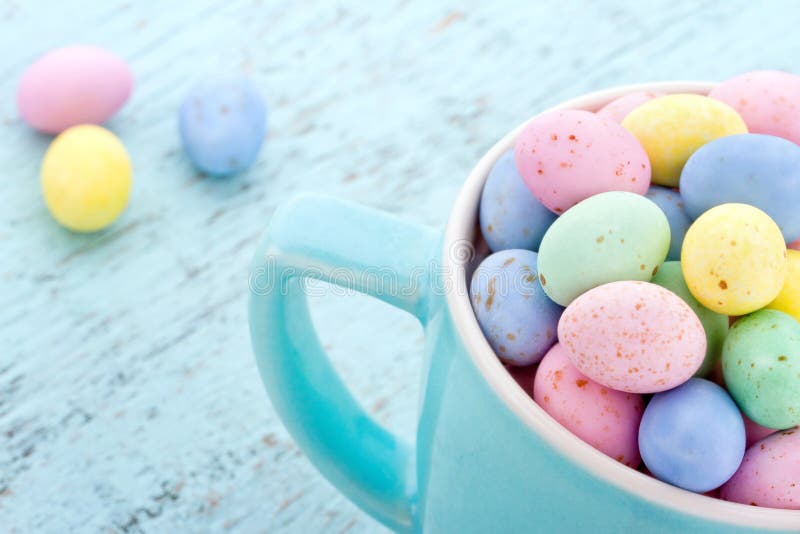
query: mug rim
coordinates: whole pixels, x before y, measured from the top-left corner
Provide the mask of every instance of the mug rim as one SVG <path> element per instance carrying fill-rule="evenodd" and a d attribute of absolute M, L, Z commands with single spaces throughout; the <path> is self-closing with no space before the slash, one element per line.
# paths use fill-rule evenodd
<path fill-rule="evenodd" d="M 475 241 L 479 202 L 485 180 L 497 159 L 511 148 L 523 127 L 536 116 L 552 111 L 568 109 L 595 111 L 612 100 L 633 92 L 693 93 L 707 95 L 717 82 L 689 81 L 673 81 L 624 85 L 586 94 L 566 101 L 535 115 L 510 131 L 488 150 L 469 174 L 457 197 L 446 225 L 442 258 L 445 287 L 454 288 L 446 294 L 447 305 L 456 329 L 472 361 L 495 393 L 515 415 L 550 446 L 582 469 L 628 493 L 668 509 L 729 525 L 772 530 L 791 530 L 800 527 L 800 511 L 759 507 L 726 501 L 691 492 L 658 480 L 619 463 L 580 439 L 547 414 L 516 382 L 497 357 L 481 331 L 469 300 L 466 273 L 471 258 L 450 252 L 457 246 Z"/>

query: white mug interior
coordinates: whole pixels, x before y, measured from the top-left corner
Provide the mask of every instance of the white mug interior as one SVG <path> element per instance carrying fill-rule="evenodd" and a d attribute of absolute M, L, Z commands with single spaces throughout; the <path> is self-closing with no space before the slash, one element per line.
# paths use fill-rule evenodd
<path fill-rule="evenodd" d="M 469 175 L 456 200 L 445 230 L 443 261 L 444 286 L 456 289 L 447 293 L 447 303 L 456 328 L 474 363 L 500 399 L 515 413 L 522 423 L 528 426 L 554 448 L 585 470 L 615 486 L 661 506 L 706 519 L 738 526 L 769 530 L 791 530 L 800 528 L 800 511 L 765 508 L 729 502 L 690 492 L 660 481 L 623 465 L 590 446 L 555 421 L 525 393 L 500 362 L 484 337 L 473 313 L 468 294 L 468 277 L 471 273 L 470 258 L 451 252 L 466 241 L 480 245 L 481 237 L 477 227 L 478 207 L 484 182 L 496 160 L 513 146 L 516 138 L 523 127 L 523 123 L 497 142 L 482 158 Z M 580 109 L 595 111 L 614 99 L 632 92 L 642 91 L 707 94 L 716 84 L 709 82 L 657 82 L 623 86 L 588 94 L 565 102 L 546 111 L 562 109 Z"/>

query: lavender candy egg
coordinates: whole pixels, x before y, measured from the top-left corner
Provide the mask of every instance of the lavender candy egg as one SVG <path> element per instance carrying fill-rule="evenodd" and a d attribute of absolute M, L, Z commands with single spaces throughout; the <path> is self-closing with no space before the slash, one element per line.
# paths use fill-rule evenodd
<path fill-rule="evenodd" d="M 537 254 L 529 250 L 511 249 L 495 253 L 483 260 L 473 275 L 470 287 L 470 297 L 477 320 L 490 345 L 501 360 L 509 365 L 524 366 L 538 362 L 556 342 L 558 322 L 563 309 L 548 298 L 540 286 L 536 270 Z"/>
<path fill-rule="evenodd" d="M 179 127 L 184 148 L 196 167 L 209 175 L 224 176 L 243 171 L 255 161 L 266 134 L 266 106 L 255 85 L 247 77 L 216 78 L 205 80 L 193 88 L 186 97 L 179 111 Z"/>
<path fill-rule="evenodd" d="M 684 204 L 680 193 L 670 188 L 652 185 L 645 196 L 659 206 L 666 216 L 670 227 L 670 245 L 666 260 L 671 261 L 680 259 L 681 248 L 685 234 L 691 225 L 692 221 L 684 208 Z"/>
<path fill-rule="evenodd" d="M 480 205 L 480 225 L 483 237 L 491 250 L 522 249 L 537 250 L 544 234 L 557 216 L 548 209 L 531 193 L 518 172 L 514 159 L 514 153 L 510 150 L 501 156 L 494 165 L 489 174 L 483 189 Z"/>

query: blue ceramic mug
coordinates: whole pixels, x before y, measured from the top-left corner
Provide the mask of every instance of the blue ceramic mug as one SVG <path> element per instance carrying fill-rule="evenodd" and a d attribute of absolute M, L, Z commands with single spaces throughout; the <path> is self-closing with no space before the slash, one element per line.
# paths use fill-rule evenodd
<path fill-rule="evenodd" d="M 729 532 L 800 531 L 800 511 L 765 509 L 722 501 L 682 490 L 628 468 L 582 442 L 538 407 L 501 365 L 482 334 L 469 304 L 467 281 L 474 263 L 477 209 L 483 183 L 495 160 L 512 146 L 521 126 L 497 143 L 475 167 L 459 195 L 444 234 L 366 208 L 322 196 L 301 196 L 283 205 L 275 213 L 255 255 L 250 276 L 250 324 L 252 343 L 261 375 L 273 405 L 298 444 L 316 466 L 341 492 L 378 520 L 398 532 L 464 533 L 515 532 Z M 304 281 L 308 277 L 359 290 L 409 312 L 423 324 L 426 337 L 418 430 L 411 440 L 395 436 L 373 421 L 348 392 L 319 344 L 307 311 Z M 580 97 L 556 107 L 593 110 L 626 93 L 640 91 L 708 93 L 711 83 L 663 83 L 617 88 Z"/>

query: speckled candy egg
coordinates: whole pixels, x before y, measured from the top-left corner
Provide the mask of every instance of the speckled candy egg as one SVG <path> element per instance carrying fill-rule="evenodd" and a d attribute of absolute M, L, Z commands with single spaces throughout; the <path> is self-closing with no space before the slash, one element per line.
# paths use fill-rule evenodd
<path fill-rule="evenodd" d="M 560 344 L 556 344 L 541 361 L 534 382 L 534 399 L 545 411 L 563 426 L 586 442 L 607 455 L 632 468 L 637 468 L 641 461 L 638 448 L 638 430 L 645 403 L 640 395 L 611 390 L 595 382 L 578 371 L 571 363 L 565 350 Z"/>
<path fill-rule="evenodd" d="M 523 366 L 538 362 L 556 341 L 556 329 L 562 309 L 546 297 L 539 284 L 536 272 L 537 253 L 526 250 L 512 249 L 495 253 L 484 259 L 473 274 L 470 287 L 470 297 L 478 321 L 484 334 L 498 357 L 508 364 Z"/>
<path fill-rule="evenodd" d="M 698 95 L 688 94 L 675 94 L 654 99 L 632 110 L 623 121 L 621 125 L 634 134 L 646 151 L 652 166 L 652 183 L 673 187 L 678 186 L 682 168 L 693 152 L 706 143 L 724 136 L 748 132 L 743 120 L 731 107 L 717 100 Z"/>
<path fill-rule="evenodd" d="M 581 202 L 556 220 L 547 231 L 540 245 L 538 263 L 541 284 L 548 296 L 560 305 L 568 305 L 575 297 L 592 288 L 608 282 L 623 280 L 650 280 L 666 257 L 670 241 L 670 228 L 667 218 L 656 204 L 642 196 L 627 192 L 610 192 L 597 195 Z"/>
<path fill-rule="evenodd" d="M 97 47 L 77 45 L 56 49 L 39 58 L 24 71 L 18 87 L 17 102 L 20 115 L 24 121 L 37 130 L 53 134 L 61 132 L 70 127 L 82 124 L 101 124 L 110 118 L 127 100 L 132 90 L 133 76 L 126 63 L 112 52 Z"/>
<path fill-rule="evenodd" d="M 790 315 L 796 320 L 800 322 L 800 251 L 792 249 L 787 251 L 787 275 L 783 286 L 777 297 L 766 307 L 777 310 Z"/>
<path fill-rule="evenodd" d="M 573 301 L 563 313 L 558 325 L 558 338 L 577 369 L 599 383 L 616 390 L 635 393 L 654 393 L 676 387 L 691 378 L 702 364 L 706 353 L 706 338 L 702 324 L 692 309 L 674 293 L 652 283 L 632 281 L 621 281 L 603 285 L 588 291 Z"/>
<path fill-rule="evenodd" d="M 644 412 L 639 431 L 639 446 L 644 462 L 653 475 L 657 478 L 688 490 L 700 493 L 715 489 L 730 479 L 739 466 L 745 453 L 745 431 L 743 421 L 735 403 L 721 387 L 707 380 L 695 378 L 672 390 L 654 395 Z"/>
<path fill-rule="evenodd" d="M 490 249 L 494 251 L 510 249 L 522 249 L 537 250 L 545 232 L 557 217 L 542 204 L 525 185 L 515 165 L 513 151 L 508 151 L 498 159 L 488 176 L 482 192 L 479 214 L 482 234 Z"/>
<path fill-rule="evenodd" d="M 515 146 L 515 161 L 521 175 L 527 186 L 542 203 L 553 212 L 560 214 L 579 202 L 595 194 L 610 191 L 625 191 L 644 194 L 650 185 L 650 163 L 645 152 L 637 140 L 616 122 L 586 111 L 574 110 L 565 110 L 546 113 L 531 120 L 520 133 Z"/>
<path fill-rule="evenodd" d="M 647 192 L 646 197 L 659 206 L 666 216 L 669 223 L 671 236 L 670 245 L 667 257 L 668 260 L 679 260 L 681 248 L 685 234 L 691 224 L 692 220 L 686 212 L 681 194 L 673 189 L 654 185 Z"/>
<path fill-rule="evenodd" d="M 112 224 L 122 212 L 127 204 L 131 187 L 131 164 L 126 150 L 117 137 L 102 127 L 91 125 L 81 125 L 67 129 L 53 140 L 44 157 L 41 169 L 41 185 L 46 204 L 53 217 L 62 225 L 74 231 L 89 232 L 100 230 Z"/>
<path fill-rule="evenodd" d="M 706 336 L 706 354 L 702 365 L 694 375 L 702 377 L 708 375 L 721 356 L 723 343 L 728 331 L 729 321 L 727 316 L 714 312 L 703 306 L 693 297 L 684 280 L 680 262 L 676 261 L 672 261 L 663 263 L 651 282 L 670 290 L 690 306 L 702 323 Z"/>
<path fill-rule="evenodd" d="M 744 414 L 741 415 L 745 426 L 746 440 L 746 447 L 749 447 L 753 444 L 775 433 L 776 430 L 758 424 L 751 420 Z"/>
<path fill-rule="evenodd" d="M 664 93 L 647 91 L 640 91 L 627 94 L 612 101 L 597 111 L 597 115 L 606 118 L 610 119 L 620 124 L 626 116 L 634 109 L 647 102 L 653 99 L 664 95 Z"/>
<path fill-rule="evenodd" d="M 728 80 L 720 84 L 710 92 L 709 96 L 726 103 L 735 109 L 744 120 L 749 131 L 778 136 L 800 144 L 800 76 L 778 71 L 753 71 Z"/>
<path fill-rule="evenodd" d="M 754 506 L 783 509 L 800 510 L 800 430 L 793 429 L 776 433 L 751 446 L 747 451 L 737 472 L 721 489 L 720 495 L 722 499 Z"/>
<path fill-rule="evenodd" d="M 779 137 L 757 134 L 743 134 L 720 138 L 701 147 L 689 158 L 681 174 L 680 193 L 685 203 L 686 210 L 692 218 L 696 218 L 709 209 L 720 204 L 738 202 L 755 206 L 769 215 L 780 228 L 786 241 L 791 242 L 800 237 L 800 146 Z"/>
<path fill-rule="evenodd" d="M 688 287 L 697 300 L 706 307 L 719 313 L 735 316 L 748 314 L 765 306 L 775 299 L 783 287 L 787 271 L 786 248 L 780 229 L 763 211 L 745 204 L 724 204 L 710 209 L 695 221 L 685 236 L 681 256 L 682 270 Z"/>
<path fill-rule="evenodd" d="M 778 311 L 765 309 L 739 319 L 731 328 L 723 346 L 722 361 L 724 378 L 728 390 L 742 410 L 750 419 L 762 426 L 778 429 L 789 428 L 800 424 L 800 324 L 790 316 Z"/>
<path fill-rule="evenodd" d="M 266 106 L 255 85 L 245 77 L 207 79 L 193 88 L 185 98 L 179 113 L 179 127 L 184 148 L 195 165 L 201 170 L 209 174 L 222 176 L 237 173 L 249 167 L 255 160 L 265 137 L 266 127 Z"/>

